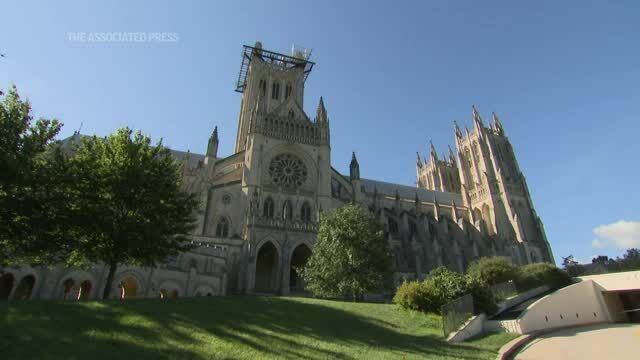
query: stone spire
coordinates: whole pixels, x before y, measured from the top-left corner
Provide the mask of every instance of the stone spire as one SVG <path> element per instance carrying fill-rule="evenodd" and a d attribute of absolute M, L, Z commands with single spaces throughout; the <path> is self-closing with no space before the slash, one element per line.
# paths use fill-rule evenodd
<path fill-rule="evenodd" d="M 450 145 L 448 147 L 448 154 L 450 163 L 455 165 L 456 163 L 456 158 L 452 149 Z"/>
<path fill-rule="evenodd" d="M 439 160 L 438 159 L 437 151 L 436 151 L 435 147 L 430 139 L 430 150 L 431 158 L 435 166 L 435 161 Z"/>
<path fill-rule="evenodd" d="M 454 120 L 454 132 L 457 139 L 461 139 L 462 137 L 462 133 L 460 129 L 459 125 L 458 125 L 456 120 Z"/>
<path fill-rule="evenodd" d="M 504 130 L 503 126 L 495 112 L 492 113 L 493 119 L 493 127 L 497 134 L 502 136 L 503 134 L 504 136 Z"/>
<path fill-rule="evenodd" d="M 317 111 L 315 121 L 318 122 L 327 122 L 328 118 L 327 114 L 323 100 L 323 98 L 321 95 L 320 100 L 317 109 Z"/>
<path fill-rule="evenodd" d="M 419 154 L 420 153 L 416 152 L 417 158 L 417 163 L 416 163 L 418 168 L 422 168 L 423 164 Z"/>
<path fill-rule="evenodd" d="M 217 156 L 218 147 L 219 143 L 218 132 L 217 126 L 215 126 L 213 131 L 209 139 L 208 144 L 206 156 L 216 158 Z"/>
<path fill-rule="evenodd" d="M 481 116 L 480 115 L 475 106 L 476 105 L 472 105 L 472 109 L 474 126 L 478 134 L 479 138 L 483 138 L 484 130 L 484 123 Z"/>
<path fill-rule="evenodd" d="M 352 158 L 350 164 L 350 179 L 353 180 L 360 180 L 359 164 L 357 160 L 355 152 L 352 152 Z"/>

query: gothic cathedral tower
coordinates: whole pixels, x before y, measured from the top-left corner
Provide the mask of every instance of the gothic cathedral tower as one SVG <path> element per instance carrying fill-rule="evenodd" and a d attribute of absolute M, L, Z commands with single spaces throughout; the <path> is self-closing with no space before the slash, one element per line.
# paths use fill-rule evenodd
<path fill-rule="evenodd" d="M 244 157 L 242 184 L 243 196 L 246 200 L 247 212 L 244 233 L 247 241 L 246 256 L 246 277 L 239 286 L 247 291 L 286 293 L 300 284 L 294 270 L 290 270 L 290 265 L 298 261 L 296 252 L 301 251 L 309 253 L 315 240 L 319 211 L 331 208 L 331 182 L 329 122 L 323 99 L 320 99 L 315 118 L 311 119 L 303 110 L 304 84 L 314 64 L 308 59 L 309 53 L 305 51 L 295 51 L 291 56 L 264 50 L 258 41 L 253 47 L 245 46 L 237 91 L 242 92 L 241 108 L 235 147 L 235 153 Z"/>
<path fill-rule="evenodd" d="M 456 145 L 458 152 L 459 175 L 463 198 L 466 206 L 472 209 L 472 220 L 477 226 L 490 235 L 496 236 L 504 240 L 516 240 L 519 254 L 513 254 L 513 258 L 523 263 L 529 263 L 543 261 L 554 262 L 550 247 L 547 241 L 542 223 L 533 206 L 525 178 L 520 169 L 510 142 L 498 117 L 494 112 L 490 127 L 485 127 L 482 119 L 474 105 L 472 112 L 474 127 L 472 131 L 466 130 L 464 135 L 456 123 L 454 128 Z"/>

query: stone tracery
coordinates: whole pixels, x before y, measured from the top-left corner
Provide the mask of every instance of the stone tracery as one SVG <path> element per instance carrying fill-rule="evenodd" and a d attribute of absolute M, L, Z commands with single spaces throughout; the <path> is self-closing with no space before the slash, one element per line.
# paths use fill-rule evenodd
<path fill-rule="evenodd" d="M 294 155 L 286 153 L 287 154 L 280 154 L 273 159 L 269 167 L 269 172 L 272 182 L 277 185 L 289 190 L 294 190 L 303 185 L 306 181 L 308 172 L 304 162 Z"/>

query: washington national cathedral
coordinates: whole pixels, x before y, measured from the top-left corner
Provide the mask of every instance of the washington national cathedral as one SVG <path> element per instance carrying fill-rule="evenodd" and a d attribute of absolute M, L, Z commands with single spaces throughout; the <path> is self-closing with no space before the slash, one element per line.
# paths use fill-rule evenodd
<path fill-rule="evenodd" d="M 268 51 L 258 42 L 253 46 L 244 46 L 236 91 L 242 93 L 234 153 L 225 156 L 218 153 L 219 140 L 217 126 L 211 133 L 205 154 L 199 154 L 174 150 L 173 155 L 181 162 L 185 189 L 198 194 L 202 207 L 191 239 L 198 247 L 155 268 L 119 267 L 111 294 L 122 297 L 221 295 L 229 293 L 269 293 L 286 294 L 303 290 L 304 285 L 293 267 L 303 264 L 312 252 L 321 212 L 354 202 L 382 222 L 394 259 L 396 284 L 406 279 L 423 278 L 432 269 L 441 266 L 463 272 L 472 261 L 484 256 L 507 256 L 516 264 L 554 261 L 542 222 L 535 211 L 528 187 L 502 123 L 495 113 L 487 126 L 474 106 L 470 128 L 453 127 L 455 150 L 450 147 L 446 156 L 439 156 L 432 144 L 427 157 L 416 156 L 417 188 L 362 178 L 356 154 L 352 156 L 349 174 L 341 174 L 331 166 L 330 115 L 321 97 L 312 115 L 303 110 L 305 83 L 314 65 L 307 51 L 295 50 L 289 55 Z M 90 269 L 42 268 L 3 269 L 16 278 L 9 295 L 18 298 L 96 298 L 101 292 L 107 274 L 103 265 L 97 264 Z M 65 141 L 79 141 L 78 133 Z"/>

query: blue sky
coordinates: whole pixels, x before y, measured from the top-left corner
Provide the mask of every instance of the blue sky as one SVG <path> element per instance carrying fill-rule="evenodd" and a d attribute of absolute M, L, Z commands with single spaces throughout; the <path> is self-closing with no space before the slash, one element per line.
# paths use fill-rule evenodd
<path fill-rule="evenodd" d="M 313 48 L 312 58 L 317 64 L 307 82 L 304 109 L 313 114 L 320 95 L 324 97 L 331 121 L 332 164 L 346 174 L 352 150 L 357 152 L 363 177 L 415 185 L 415 151 L 426 153 L 430 138 L 441 152 L 453 141 L 452 120 L 471 126 L 471 107 L 474 103 L 487 121 L 493 110 L 499 114 L 513 145 L 557 259 L 570 253 L 584 261 L 596 254 L 616 255 L 622 252 L 618 247 L 640 246 L 639 144 L 640 70 L 640 3 L 633 1 L 396 1 L 377 4 L 367 1 L 295 1 L 287 2 L 243 1 L 222 3 L 205 1 L 150 1 L 56 2 L 12 1 L 3 5 L 3 29 L 0 36 L 0 88 L 16 83 L 21 93 L 32 101 L 35 115 L 58 118 L 66 124 L 61 136 L 68 136 L 82 124 L 82 132 L 104 135 L 123 125 L 136 128 L 174 148 L 204 153 L 212 126 L 219 125 L 222 156 L 232 153 L 241 95 L 233 91 L 239 68 L 241 46 L 260 40 L 266 48 L 287 53 L 293 43 Z M 178 42 L 82 42 L 69 40 L 69 32 L 177 32 Z"/>

